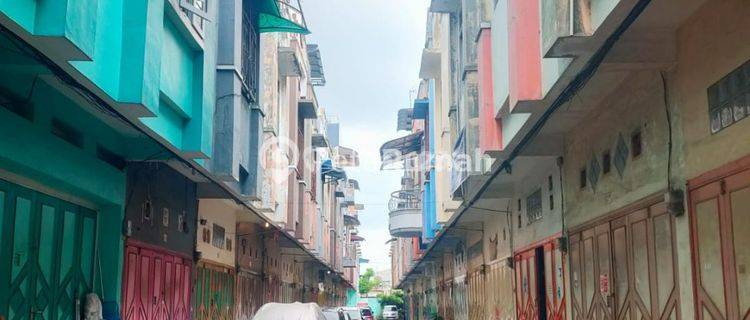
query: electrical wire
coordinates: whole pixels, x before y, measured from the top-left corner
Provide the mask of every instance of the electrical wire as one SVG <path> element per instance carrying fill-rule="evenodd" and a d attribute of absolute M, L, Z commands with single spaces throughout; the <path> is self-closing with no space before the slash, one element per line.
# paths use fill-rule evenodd
<path fill-rule="evenodd" d="M 524 136 L 516 147 L 512 150 L 507 159 L 502 162 L 499 166 L 492 171 L 490 175 L 475 194 L 457 214 L 448 227 L 455 225 L 459 219 L 467 209 L 473 206 L 484 194 L 490 186 L 492 181 L 503 171 L 510 171 L 511 164 L 541 131 L 554 112 L 575 96 L 577 92 L 587 84 L 599 68 L 606 56 L 615 44 L 624 33 L 635 21 L 645 9 L 652 0 L 640 0 L 635 4 L 633 8 L 623 21 L 605 41 L 601 47 L 597 50 L 584 67 L 561 93 L 552 103 L 548 109 L 543 113 L 530 129 L 529 133 Z M 435 246 L 438 240 L 432 242 L 427 249 L 428 251 Z M 419 265 L 419 262 L 414 265 L 413 270 Z"/>
<path fill-rule="evenodd" d="M 673 132 L 671 118 L 671 113 L 669 107 L 668 98 L 668 90 L 666 77 L 663 71 L 660 72 L 663 94 L 663 100 L 666 118 L 666 122 L 668 131 L 668 146 L 667 169 L 666 173 L 667 177 L 667 190 L 670 191 L 672 190 L 671 176 L 671 170 L 673 143 Z"/>

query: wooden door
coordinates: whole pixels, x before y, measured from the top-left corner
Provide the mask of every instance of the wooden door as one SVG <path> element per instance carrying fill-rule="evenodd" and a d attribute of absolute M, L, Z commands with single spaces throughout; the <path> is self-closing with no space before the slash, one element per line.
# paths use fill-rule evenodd
<path fill-rule="evenodd" d="M 573 319 L 680 319 L 677 279 L 674 227 L 674 218 L 666 212 L 664 203 L 648 204 L 625 215 L 571 235 L 570 242 L 570 256 Z"/>
<path fill-rule="evenodd" d="M 191 264 L 189 260 L 160 250 L 146 248 L 130 243 L 126 246 L 123 280 L 123 288 L 122 319 L 144 320 L 149 319 L 190 319 Z"/>
<path fill-rule="evenodd" d="M 517 287 L 516 294 L 518 319 L 550 319 L 554 320 L 565 319 L 565 299 L 563 254 L 559 247 L 553 240 L 539 246 L 517 254 L 515 260 L 516 266 L 515 270 Z"/>
<path fill-rule="evenodd" d="M 690 193 L 690 212 L 692 235 L 691 239 L 694 251 L 693 259 L 695 280 L 696 314 L 697 319 L 750 319 L 750 246 L 750 170 L 746 170 L 722 177 L 704 185 L 693 188 Z"/>
<path fill-rule="evenodd" d="M 73 318 L 76 312 L 76 301 L 84 301 L 84 296 L 92 291 L 95 271 L 95 252 L 97 229 L 97 217 L 95 212 L 62 200 L 1 180 L 0 181 L 0 256 L 4 257 L 0 263 L 0 315 L 8 319 L 46 319 Z"/>

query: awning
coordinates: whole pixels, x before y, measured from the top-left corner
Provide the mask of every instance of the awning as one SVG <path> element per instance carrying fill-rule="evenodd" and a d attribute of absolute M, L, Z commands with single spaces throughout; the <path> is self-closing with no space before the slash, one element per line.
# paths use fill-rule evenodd
<path fill-rule="evenodd" d="M 324 160 L 321 166 L 321 174 L 324 178 L 327 176 L 334 180 L 341 180 L 346 179 L 346 172 L 341 169 L 333 167 L 331 160 Z"/>
<path fill-rule="evenodd" d="M 349 179 L 349 182 L 353 189 L 358 190 L 359 190 L 359 184 L 357 180 L 355 179 Z"/>
<path fill-rule="evenodd" d="M 413 109 L 411 108 L 407 108 L 405 109 L 401 109 L 398 111 L 397 122 L 397 130 L 404 130 L 409 131 L 412 129 L 413 119 Z"/>
<path fill-rule="evenodd" d="M 258 27 L 260 33 L 273 32 L 285 32 L 292 33 L 309 34 L 310 32 L 304 22 L 304 18 L 300 9 L 292 7 L 292 6 L 286 3 L 281 3 L 277 0 L 260 0 L 258 3 L 258 10 L 259 14 L 258 19 Z M 299 12 L 301 18 L 303 22 L 302 25 L 283 17 L 280 8 L 280 4 L 291 9 L 291 10 Z"/>
<path fill-rule="evenodd" d="M 412 115 L 414 120 L 415 119 L 427 119 L 429 111 L 429 100 L 425 99 L 416 99 L 414 102 L 414 106 Z"/>
<path fill-rule="evenodd" d="M 346 225 L 360 225 L 360 222 L 356 216 L 347 214 L 343 214 L 345 226 Z"/>
<path fill-rule="evenodd" d="M 380 147 L 381 163 L 381 170 L 388 165 L 403 160 L 403 156 L 413 152 L 418 152 L 422 149 L 423 131 L 415 133 L 389 141 L 384 144 Z"/>
<path fill-rule="evenodd" d="M 362 237 L 355 234 L 352 234 L 351 237 L 351 241 L 356 242 L 363 241 L 366 240 Z"/>

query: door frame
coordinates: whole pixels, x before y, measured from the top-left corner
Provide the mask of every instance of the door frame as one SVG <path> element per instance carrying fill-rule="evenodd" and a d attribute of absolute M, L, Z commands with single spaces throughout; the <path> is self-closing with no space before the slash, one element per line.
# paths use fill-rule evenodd
<path fill-rule="evenodd" d="M 606 225 L 609 240 L 610 252 L 608 253 L 610 261 L 610 288 L 615 282 L 614 267 L 615 259 L 614 255 L 613 238 L 614 225 L 619 224 L 629 216 L 645 210 L 643 219 L 648 220 L 653 219 L 653 215 L 652 208 L 658 205 L 664 206 L 664 192 L 667 190 L 662 190 L 644 197 L 620 208 L 570 228 L 568 232 L 569 242 L 569 248 L 575 237 L 580 237 L 586 232 L 592 232 L 594 238 L 600 232 L 596 231 Z M 674 277 L 674 289 L 677 293 L 677 297 L 675 309 L 675 315 L 680 319 L 682 318 L 680 293 L 681 288 L 680 277 L 680 272 L 678 268 L 678 251 L 676 235 L 675 222 L 673 221 L 671 225 L 672 231 L 671 237 L 673 254 L 672 258 Z M 649 247 L 648 252 L 650 261 L 655 258 L 650 248 L 654 245 L 651 239 L 646 242 Z M 571 289 L 571 315 L 574 311 L 573 309 L 574 297 L 572 283 L 570 283 Z M 654 311 L 654 305 L 651 305 L 652 301 L 643 301 L 649 306 L 649 310 Z M 654 288 L 650 286 L 649 291 L 653 301 L 654 294 Z M 572 261 L 567 261 L 570 267 L 567 271 L 572 272 Z M 620 310 L 616 310 L 615 318 L 618 318 Z M 662 215 L 672 215 L 667 212 L 663 212 Z M 630 250 L 627 250 L 627 255 L 631 255 Z M 629 236 L 627 242 L 633 241 Z M 570 253 L 568 259 L 574 258 Z M 649 273 L 649 280 L 653 278 Z M 615 297 L 615 292 L 611 297 Z M 606 231 L 600 230 L 601 233 Z M 572 280 L 572 273 L 570 277 Z"/>
<path fill-rule="evenodd" d="M 162 247 L 137 240 L 131 237 L 126 239 L 124 242 L 123 259 L 123 270 L 121 278 L 121 292 L 120 301 L 117 302 L 120 306 L 120 317 L 124 319 L 127 305 L 127 285 L 126 285 L 128 274 L 126 271 L 128 260 L 128 247 L 136 248 L 139 250 L 148 250 L 160 255 L 171 256 L 175 258 L 183 259 L 184 265 L 190 269 L 190 274 L 183 281 L 187 281 L 188 295 L 188 299 L 185 303 L 186 313 L 187 311 L 186 317 L 192 317 L 192 307 L 193 303 L 192 299 L 193 291 L 193 279 L 195 272 L 195 263 L 189 255 Z"/>
<path fill-rule="evenodd" d="M 535 266 L 534 274 L 530 273 L 530 268 L 527 263 L 525 269 L 528 277 L 535 276 L 535 284 L 538 288 L 541 282 L 546 286 L 547 277 L 545 273 L 550 272 L 549 276 L 552 281 L 552 301 L 550 301 L 548 296 L 549 288 L 545 288 L 544 296 L 544 306 L 540 305 L 540 301 L 535 302 L 536 307 L 534 319 L 539 319 L 539 309 L 543 307 L 546 313 L 546 319 L 567 319 L 567 297 L 566 284 L 568 277 L 567 262 L 569 258 L 569 254 L 563 251 L 559 243 L 562 233 L 559 232 L 554 235 L 532 243 L 521 248 L 513 251 L 513 282 L 515 287 L 513 300 L 515 305 L 515 315 L 519 319 L 522 311 L 519 302 L 519 294 L 522 281 L 519 275 L 519 268 L 525 268 L 519 263 L 522 261 L 533 259 Z M 558 267 L 556 262 L 554 253 L 556 250 L 560 252 L 561 256 L 562 281 L 558 286 L 554 267 Z M 547 269 L 547 263 L 545 260 L 547 252 L 550 252 L 551 266 L 550 270 Z M 557 302 L 554 288 L 561 288 L 562 296 Z M 529 288 L 531 294 L 538 298 L 537 288 Z M 540 267 L 537 263 L 540 258 L 545 263 Z M 537 277 L 540 271 L 546 276 L 541 278 Z M 541 256 L 536 255 L 541 251 Z"/>
<path fill-rule="evenodd" d="M 750 155 L 748 155 L 707 171 L 691 179 L 688 179 L 686 184 L 687 188 L 687 210 L 690 234 L 690 251 L 692 290 L 694 302 L 694 309 L 696 320 L 702 313 L 702 306 L 698 303 L 699 299 L 699 292 L 700 278 L 698 270 L 698 248 L 696 236 L 696 228 L 694 198 L 693 192 L 711 184 L 722 181 L 726 178 L 742 173 L 750 169 Z M 723 288 L 725 301 L 726 315 L 728 317 L 733 313 L 741 317 L 745 316 L 738 313 L 742 310 L 735 310 L 734 306 L 729 304 L 730 294 L 736 294 L 737 290 L 736 285 L 737 280 L 736 274 L 727 272 L 727 263 L 734 264 L 734 252 L 726 253 L 730 248 L 727 247 L 723 234 L 720 234 L 720 242 L 722 266 L 722 274 L 724 281 Z M 719 226 L 720 230 L 725 230 L 732 227 L 731 221 L 721 221 L 721 216 L 723 213 L 719 210 Z M 733 287 L 733 292 L 728 292 L 728 284 Z M 723 190 L 718 195 L 723 196 Z M 719 198 L 719 202 L 724 201 Z M 726 276 L 730 276 L 729 280 Z"/>

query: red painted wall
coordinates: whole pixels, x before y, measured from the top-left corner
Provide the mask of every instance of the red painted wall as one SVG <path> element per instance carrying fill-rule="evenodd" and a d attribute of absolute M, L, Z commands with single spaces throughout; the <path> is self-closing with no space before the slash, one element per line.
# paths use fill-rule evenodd
<path fill-rule="evenodd" d="M 541 31 L 539 1 L 519 0 L 510 0 L 508 8 L 509 16 L 509 58 L 510 110 L 514 108 L 518 101 L 527 100 L 538 100 L 542 98 L 541 62 Z"/>
<path fill-rule="evenodd" d="M 480 32 L 478 47 L 479 104 L 480 108 L 479 113 L 479 146 L 482 153 L 490 151 L 498 151 L 502 150 L 502 122 L 495 118 L 492 71 L 491 29 L 487 28 L 483 28 Z"/>

